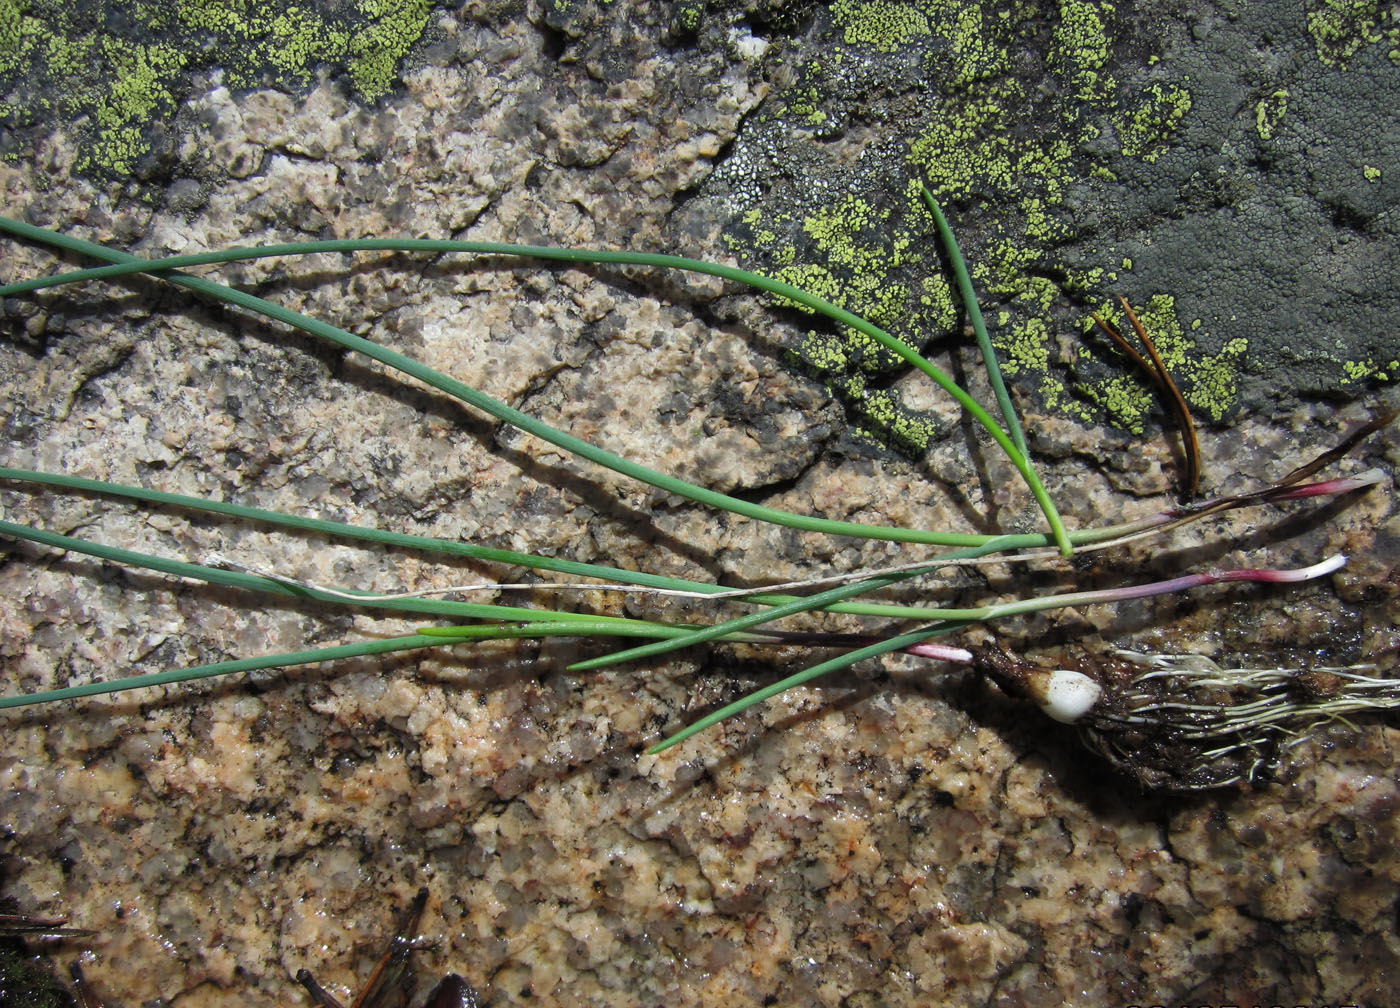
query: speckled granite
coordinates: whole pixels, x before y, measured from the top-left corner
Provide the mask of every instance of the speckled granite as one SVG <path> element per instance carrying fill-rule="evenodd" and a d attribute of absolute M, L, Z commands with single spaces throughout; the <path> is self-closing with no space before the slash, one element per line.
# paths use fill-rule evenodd
<path fill-rule="evenodd" d="M 805 653 L 717 649 L 591 674 L 564 672 L 581 647 L 559 640 L 345 663 L 5 714 L 0 761 L 2 889 L 30 913 L 63 913 L 102 934 L 81 957 L 108 1005 L 303 1004 L 291 976 L 307 965 L 338 994 L 354 989 L 404 902 L 429 887 L 420 973 L 460 972 L 494 1005 L 737 1005 L 1386 1004 L 1400 959 L 1395 728 L 1373 720 L 1319 734 L 1270 787 L 1181 798 L 1143 796 L 1078 746 L 1074 734 L 975 678 L 904 658 L 787 695 L 657 758 L 638 754 L 664 730 L 810 661 Z M 400 234 L 655 248 L 724 259 L 718 228 L 675 208 L 707 175 L 782 73 L 738 19 L 729 48 L 686 48 L 656 26 L 580 42 L 556 9 L 532 21 L 472 7 L 441 17 L 442 57 L 408 74 L 401 92 L 370 109 L 349 104 L 334 81 L 300 95 L 206 89 L 179 157 L 205 187 L 153 205 L 62 174 L 74 155 L 60 129 L 34 162 L 0 164 L 4 213 L 151 254 L 315 235 Z M 906 551 L 751 526 L 594 471 L 360 362 L 143 281 L 8 304 L 0 378 L 6 407 L 4 461 L 428 534 L 741 584 L 893 562 Z M 964 529 L 1034 527 L 1036 516 L 1004 464 L 907 378 L 900 388 L 947 427 L 918 464 L 867 447 L 823 388 L 784 362 L 801 328 L 711 282 L 641 273 L 368 256 L 231 266 L 230 281 L 383 341 L 604 446 L 707 485 L 834 518 Z M 1326 583 L 1282 591 L 1243 587 L 1023 620 L 1001 628 L 1008 647 L 1052 652 L 1066 642 L 1395 662 L 1400 518 L 1389 483 L 1346 505 L 1226 516 L 1153 547 L 1067 569 L 966 573 L 928 595 L 968 602 L 1073 584 L 1113 584 L 1201 565 L 1305 560 L 1342 550 L 1353 563 Z M 165 580 L 5 543 L 0 664 L 6 692 L 394 632 L 402 625 Z M 457 583 L 466 570 L 218 521 L 4 488 L 4 517 L 169 556 L 225 555 L 317 582 L 386 588 Z M 1144 439 L 1035 412 L 1027 417 L 1053 493 L 1077 525 L 1151 513 L 1171 501 L 1174 456 L 1156 427 Z M 1289 469 L 1368 414 L 1365 405 L 1286 400 L 1203 435 L 1208 488 L 1231 493 Z M 1339 468 L 1400 467 L 1393 429 Z M 5 276 L 53 269 L 47 253 L 6 243 Z M 651 613 L 657 603 L 598 598 L 588 604 Z"/>

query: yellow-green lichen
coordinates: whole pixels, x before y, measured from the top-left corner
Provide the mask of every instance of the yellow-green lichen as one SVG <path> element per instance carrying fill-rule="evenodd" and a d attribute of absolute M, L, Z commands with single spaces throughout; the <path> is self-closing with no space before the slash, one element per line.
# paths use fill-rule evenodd
<path fill-rule="evenodd" d="M 849 348 L 846 342 L 834 333 L 812 330 L 807 333 L 802 345 L 802 357 L 817 370 L 834 373 L 841 371 L 846 367 L 849 357 Z"/>
<path fill-rule="evenodd" d="M 1395 48 L 1400 45 L 1400 26 L 1396 25 L 1388 9 L 1390 5 L 1382 0 L 1309 0 L 1307 7 L 1307 26 L 1320 61 L 1331 66 L 1342 66 L 1364 46 L 1384 42 L 1391 46 L 1390 58 L 1400 63 L 1400 53 Z"/>
<path fill-rule="evenodd" d="M 809 263 L 786 266 L 776 271 L 773 278 L 840 306 L 843 299 L 842 286 L 839 280 L 824 266 Z M 796 302 L 784 301 L 788 306 L 805 311 L 809 310 Z"/>
<path fill-rule="evenodd" d="M 1024 371 L 1034 374 L 1044 374 L 1049 366 L 1050 331 L 1047 323 L 1042 318 L 1031 318 L 1018 323 L 1003 337 L 994 342 L 1002 356 L 1002 370 L 1008 377 Z"/>
<path fill-rule="evenodd" d="M 248 4 L 237 0 L 178 0 L 175 6 L 175 13 L 180 23 L 192 28 L 215 32 L 248 36 L 258 31 L 256 26 L 262 19 L 258 10 L 250 9 Z"/>
<path fill-rule="evenodd" d="M 910 158 L 936 195 L 965 192 L 978 186 L 1011 189 L 1014 180 L 1012 139 L 1003 126 L 1004 113 L 994 102 L 973 100 L 960 108 L 956 115 L 936 117 L 911 143 Z"/>
<path fill-rule="evenodd" d="M 1248 349 L 1248 341 L 1241 336 L 1224 342 L 1218 353 L 1212 355 L 1194 354 L 1195 344 L 1190 342 L 1184 343 L 1179 366 L 1188 385 L 1185 397 L 1192 407 L 1218 422 L 1234 407 L 1238 397 L 1238 364 L 1244 359 Z"/>
<path fill-rule="evenodd" d="M 765 249 L 771 276 L 830 301 L 905 339 L 920 343 L 927 335 L 947 331 L 957 320 L 957 308 L 951 287 L 940 273 L 924 274 L 912 283 L 897 272 L 912 258 L 926 257 L 928 220 L 924 217 L 895 215 L 889 206 L 875 204 L 867 199 L 847 195 L 796 220 L 790 218 L 768 219 L 761 211 L 750 210 L 741 217 L 744 232 Z M 900 396 L 871 390 L 868 376 L 888 371 L 898 358 L 874 338 L 851 328 L 837 332 L 813 330 L 800 339 L 794 352 L 827 379 L 866 420 L 872 430 L 881 430 L 906 450 L 923 450 L 935 423 L 904 406 Z M 797 247 L 790 241 L 773 240 L 776 234 L 801 235 L 801 262 L 796 261 Z"/>
<path fill-rule="evenodd" d="M 1052 250 L 1075 238 L 1063 201 L 1088 172 L 1110 179 L 1115 173 L 1101 160 L 1085 165 L 1083 151 L 1112 124 L 1126 156 L 1149 162 L 1161 156 L 1192 105 L 1185 81 L 1164 77 L 1124 104 L 1109 69 L 1114 47 L 1115 4 L 1093 0 L 1061 0 L 1047 37 L 1042 6 L 942 0 L 866 3 L 840 0 L 830 8 L 851 64 L 882 66 L 878 53 L 897 52 L 906 64 L 915 55 L 931 81 L 929 115 L 909 143 L 907 184 L 901 203 L 873 206 L 871 196 L 836 198 L 823 207 L 746 216 L 736 252 L 759 250 L 767 271 L 816 292 L 915 343 L 955 326 L 963 309 L 929 251 L 939 244 L 917 185 L 926 182 L 957 228 L 970 195 L 1005 210 L 964 252 L 982 303 L 1004 305 L 991 334 L 1007 371 L 1038 383 L 1046 404 L 1087 419 L 1103 420 L 1057 372 L 1059 339 L 1050 321 L 1066 292 L 1086 294 L 1117 275 L 1105 269 L 1083 269 L 1054 281 L 1035 275 Z M 865 376 L 889 366 L 890 355 L 854 333 L 809 334 L 799 352 L 854 404 L 872 416 Z M 814 72 L 810 63 L 786 95 L 780 116 L 796 133 L 813 110 L 830 108 L 826 88 L 840 82 L 834 71 Z M 1021 52 L 1033 39 L 1045 44 L 1045 72 L 1055 79 L 1043 86 L 1010 72 L 1010 52 Z M 1127 414 L 1130 394 L 1146 394 L 1135 377 L 1126 378 L 1122 396 L 1106 385 L 1099 397 Z M 917 430 L 925 419 L 911 413 L 899 422 L 902 431 Z M 1038 115 L 1036 131 L 1017 128 L 1027 114 Z M 1051 91 L 1073 101 L 1044 102 Z"/>
<path fill-rule="evenodd" d="M 1218 422 L 1235 406 L 1238 394 L 1238 367 L 1248 351 L 1248 341 L 1241 337 L 1226 341 L 1215 354 L 1200 353 L 1198 341 L 1185 334 L 1177 314 L 1173 296 L 1158 294 L 1137 312 L 1139 319 L 1151 337 L 1164 365 L 1180 387 L 1192 410 Z M 1126 369 L 1100 381 L 1083 383 L 1077 387 L 1081 395 L 1101 408 L 1115 421 L 1134 433 L 1142 433 L 1144 418 L 1157 400 L 1157 395 L 1145 376 Z M 1113 320 L 1118 313 L 1106 304 L 1101 314 Z M 1207 339 L 1210 333 L 1202 332 L 1193 320 L 1192 331 Z M 1121 329 L 1125 320 L 1119 318 L 1114 321 Z M 1090 321 L 1085 319 L 1085 331 L 1090 329 Z"/>
<path fill-rule="evenodd" d="M 1101 73 L 1109 58 L 1109 40 L 1105 29 L 1104 16 L 1112 7 L 1082 0 L 1060 0 L 1059 19 L 1055 26 L 1050 61 L 1065 76 L 1078 99 L 1089 100 L 1103 97 L 1113 88 L 1112 78 Z"/>
<path fill-rule="evenodd" d="M 1340 380 L 1343 385 L 1372 380 L 1387 381 L 1400 371 L 1400 360 L 1395 359 L 1379 364 L 1371 357 L 1364 360 L 1348 360 L 1341 362 L 1346 375 Z"/>
<path fill-rule="evenodd" d="M 1062 283 L 1063 288 L 1066 293 L 1076 294 L 1090 291 L 1103 283 L 1106 277 L 1106 270 L 1100 266 L 1092 268 L 1071 270 L 1067 273 Z"/>
<path fill-rule="evenodd" d="M 830 9 L 847 45 L 872 48 L 881 52 L 894 52 L 918 40 L 932 38 L 942 42 L 951 58 L 950 83 L 957 88 L 1004 74 L 1009 67 L 1009 56 L 1004 45 L 986 22 L 982 5 L 954 0 L 837 0 Z"/>
<path fill-rule="evenodd" d="M 79 163 L 80 170 L 100 166 L 122 174 L 129 173 L 145 149 L 141 130 L 158 112 L 173 107 L 173 100 L 166 83 L 185 66 L 185 56 L 173 47 L 132 45 L 119 39 L 101 39 L 100 50 L 104 62 L 113 69 L 113 78 L 108 93 L 98 97 L 93 112 L 98 130 L 97 142 Z"/>
<path fill-rule="evenodd" d="M 705 6 L 703 0 L 682 0 L 677 8 L 674 20 L 675 26 L 683 32 L 694 33 L 699 29 L 703 21 Z"/>
<path fill-rule="evenodd" d="M 836 24 L 842 29 L 846 44 L 871 46 L 883 52 L 892 52 L 916 38 L 931 35 L 928 18 L 915 5 L 888 0 L 870 0 L 866 3 L 855 0 L 837 0 L 831 8 Z"/>
<path fill-rule="evenodd" d="M 1057 383 L 1049 374 L 1052 333 L 1045 319 L 1057 294 L 1057 288 L 1051 281 L 1040 277 L 1024 277 L 1013 299 L 1017 312 L 999 312 L 990 334 L 1004 373 L 1009 376 L 1023 374 L 1042 376 L 1041 392 L 1049 399 L 1057 398 L 1053 388 Z"/>
<path fill-rule="evenodd" d="M 277 40 L 277 44 L 267 50 L 267 63 L 287 78 L 303 83 L 309 80 L 311 69 L 319 64 L 333 59 L 344 52 L 349 39 L 349 32 L 320 22 L 314 15 L 307 17 L 298 9 L 290 8 L 280 14 L 269 23 L 269 36 Z M 377 97 L 387 91 L 387 87 L 377 88 L 364 88 L 357 79 L 357 86 L 363 96 L 369 98 Z"/>
<path fill-rule="evenodd" d="M 878 210 L 865 200 L 853 195 L 804 219 L 802 230 L 814 240 L 816 248 L 827 255 L 834 264 L 864 273 L 899 265 L 899 254 L 868 245 L 859 240 L 860 233 L 883 228 L 889 218 L 888 210 Z"/>
<path fill-rule="evenodd" d="M 909 292 L 899 285 L 890 282 L 889 273 L 903 263 L 908 247 L 908 239 L 888 234 L 889 210 L 881 210 L 856 197 L 849 197 L 804 219 L 801 228 L 811 240 L 811 248 L 820 254 L 827 265 L 791 265 L 779 269 L 775 277 L 859 314 L 877 326 L 888 327 L 897 321 L 904 311 Z M 869 338 L 853 334 L 861 344 L 873 353 L 876 347 Z"/>
<path fill-rule="evenodd" d="M 1370 182 L 1379 182 L 1382 177 L 1382 172 L 1380 168 L 1368 164 L 1364 164 L 1362 169 L 1364 178 Z"/>
<path fill-rule="evenodd" d="M 4 107 L 5 116 L 18 123 L 74 123 L 79 133 L 78 170 L 125 177 L 148 151 L 152 123 L 170 121 L 194 72 L 218 69 L 228 87 L 307 85 L 319 69 L 340 67 L 360 98 L 372 101 L 391 90 L 401 61 L 426 29 L 432 6 L 429 0 L 350 0 L 302 6 L 269 0 L 141 0 L 129 4 L 123 21 L 84 18 L 85 6 L 27 0 L 0 0 L 0 89 L 25 98 Z"/>
<path fill-rule="evenodd" d="M 957 306 L 954 300 L 952 287 L 948 280 L 940 274 L 933 274 L 923 278 L 920 285 L 921 292 L 919 303 L 924 310 L 924 316 L 928 321 L 930 329 L 935 332 L 949 330 L 955 325 L 957 317 Z"/>
<path fill-rule="evenodd" d="M 396 77 L 398 65 L 412 46 L 422 36 L 431 10 L 428 0 L 361 0 L 360 6 L 368 21 L 364 28 L 352 36 L 349 46 L 349 71 L 358 91 L 367 98 L 373 99 L 388 93 Z"/>
<path fill-rule="evenodd" d="M 1279 89 L 1256 103 L 1255 116 L 1257 134 L 1261 140 L 1268 141 L 1272 139 L 1286 114 L 1289 95 L 1288 89 Z"/>
<path fill-rule="evenodd" d="M 794 94 L 789 97 L 788 109 L 803 119 L 808 125 L 819 126 L 827 120 L 827 113 L 820 108 L 820 98 L 816 86 L 809 86 L 801 91 Z"/>
<path fill-rule="evenodd" d="M 1191 95 L 1185 88 L 1177 84 L 1154 84 L 1144 92 L 1142 97 L 1132 110 L 1118 121 L 1121 151 L 1124 156 L 1139 158 L 1149 163 L 1155 162 L 1165 150 L 1167 140 L 1191 107 Z"/>
<path fill-rule="evenodd" d="M 1009 56 L 1004 46 L 998 43 L 984 22 L 983 11 L 979 5 L 955 0 L 933 0 L 931 21 L 939 34 L 948 42 L 953 58 L 953 85 L 964 88 L 974 82 L 989 79 L 1005 73 L 1009 66 Z"/>
<path fill-rule="evenodd" d="M 933 419 L 914 414 L 906 407 L 898 393 L 887 389 L 868 390 L 862 398 L 861 406 L 865 415 L 880 431 L 901 444 L 923 450 L 937 431 L 937 424 Z"/>
<path fill-rule="evenodd" d="M 24 20 L 25 4 L 19 0 L 0 0 L 0 74 L 7 74 L 14 68 L 19 57 Z"/>

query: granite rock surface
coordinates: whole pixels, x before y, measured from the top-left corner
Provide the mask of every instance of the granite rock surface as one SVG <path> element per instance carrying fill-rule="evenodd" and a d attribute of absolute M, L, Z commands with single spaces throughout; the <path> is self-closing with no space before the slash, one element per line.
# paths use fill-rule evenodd
<path fill-rule="evenodd" d="M 66 914 L 99 937 L 66 948 L 110 1005 L 296 1004 L 299 968 L 348 997 L 419 885 L 430 888 L 419 974 L 461 973 L 491 1005 L 1385 1004 L 1400 960 L 1395 727 L 1382 717 L 1323 727 L 1289 751 L 1273 783 L 1189 796 L 1144 794 L 1030 705 L 966 671 L 901 656 L 792 691 L 657 757 L 640 754 L 665 731 L 813 662 L 807 648 L 717 647 L 592 673 L 565 670 L 600 647 L 560 638 L 376 657 L 0 713 L 0 891 L 29 913 Z M 147 180 L 80 172 L 82 129 L 56 122 L 24 157 L 0 162 L 3 214 L 147 256 L 309 238 L 395 235 L 656 250 L 827 277 L 871 314 L 947 326 L 929 352 L 989 400 L 916 201 L 876 204 L 862 187 L 931 152 L 926 60 L 957 59 L 967 86 L 1022 90 L 1036 67 L 1106 117 L 1123 86 L 1145 98 L 1117 109 L 1123 131 L 1092 188 L 1061 189 L 1031 148 L 1052 149 L 1073 122 L 988 120 L 958 141 L 1017 152 L 1016 175 L 961 198 L 954 222 L 1013 333 L 1045 291 L 1004 287 L 1007 262 L 1068 292 L 1045 316 L 1046 372 L 1023 356 L 1014 389 L 1048 486 L 1076 528 L 1147 515 L 1173 504 L 1180 459 L 1167 415 L 1112 357 L 1078 358 L 1089 269 L 1150 271 L 1149 294 L 1180 283 L 1185 235 L 1230 230 L 1202 212 L 1141 229 L 1154 171 L 1178 186 L 1269 172 L 1243 155 L 1233 175 L 1203 161 L 1223 80 L 1177 116 L 1171 89 L 1192 54 L 1165 26 L 1133 71 L 1124 24 L 1113 69 L 1084 20 L 1112 21 L 1104 3 L 985 29 L 1003 48 L 976 52 L 951 28 L 955 4 L 482 4 L 436 9 L 392 90 L 369 103 L 334 65 L 304 85 L 230 82 L 205 66 L 170 115 L 167 158 Z M 5 465 L 63 472 L 456 540 L 744 586 L 897 563 L 914 549 L 771 528 L 717 513 L 602 471 L 359 358 L 142 278 L 5 301 L 0 353 Z M 1039 515 L 1007 462 L 935 391 L 809 318 L 704 277 L 613 267 L 556 268 L 512 259 L 362 254 L 262 260 L 218 269 L 225 281 L 396 348 L 529 413 L 657 469 L 777 507 L 858 522 L 981 531 L 1039 529 Z M 1090 560 L 960 570 L 900 597 L 956 605 L 1152 579 L 1208 566 L 1300 565 L 1338 551 L 1352 562 L 1324 582 L 1289 588 L 1234 587 L 1012 620 L 994 627 L 1001 646 L 1035 657 L 1126 646 L 1293 664 L 1393 664 L 1400 644 L 1400 516 L 1391 479 L 1344 504 L 1234 513 Z M 183 582 L 5 540 L 0 668 L 6 693 L 405 632 L 405 622 Z M 523 577 L 523 573 L 4 484 L 4 518 L 166 557 L 229 560 L 310 582 L 383 592 Z M 1384 354 L 1373 341 L 1354 382 L 1266 386 L 1253 372 L 1217 418 L 1200 397 L 1206 493 L 1241 493 L 1317 454 L 1387 401 Z M 1395 69 L 1379 42 L 1349 46 L 1338 26 L 1311 22 L 1290 44 L 1306 78 L 1342 89 L 1349 59 L 1393 89 Z M 1385 241 L 1400 167 L 1328 184 L 1362 248 Z M 716 607 L 588 591 L 562 605 L 706 621 Z M 1077 229 L 1061 239 L 995 230 L 1034 197 Z M 1385 313 L 1369 272 L 1338 270 L 1340 311 Z M 42 248 L 6 241 L 5 280 L 66 266 Z M 1361 360 L 1306 324 L 1286 342 L 1301 360 Z M 1400 470 L 1393 428 L 1334 468 Z M 1235 98 L 1265 144 L 1300 108 Z M 1212 7 L 1175 12 L 1182 39 L 1242 28 Z M 1228 341 L 1175 344 L 1196 390 Z M 1155 305 L 1162 326 L 1198 312 L 1219 332 L 1219 307 L 1194 287 L 1192 307 Z M 818 203 L 866 214 L 845 225 L 864 240 L 840 247 Z M 936 280 L 890 300 L 881 287 L 916 269 Z M 497 592 L 509 604 L 560 605 L 560 595 Z M 822 629 L 879 625 L 823 617 Z"/>

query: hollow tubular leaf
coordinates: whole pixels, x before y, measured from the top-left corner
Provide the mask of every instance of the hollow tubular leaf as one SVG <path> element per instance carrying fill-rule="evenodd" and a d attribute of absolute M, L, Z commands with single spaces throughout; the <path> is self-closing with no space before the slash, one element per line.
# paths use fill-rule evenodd
<path fill-rule="evenodd" d="M 648 749 L 647 754 L 657 754 L 718 723 L 742 712 L 752 706 L 812 680 L 847 667 L 860 661 L 914 645 L 949 631 L 956 627 L 935 626 L 907 632 L 847 653 L 813 666 L 745 696 L 701 718 Z"/>
<path fill-rule="evenodd" d="M 580 671 L 656 655 L 718 638 L 722 634 L 747 630 L 784 617 L 821 608 L 857 595 L 880 589 L 937 568 L 941 563 L 989 554 L 1004 548 L 994 540 L 977 547 L 961 550 L 930 561 L 928 565 L 912 571 L 903 571 L 843 585 L 769 609 L 744 615 L 667 640 L 639 646 L 598 658 L 576 663 L 569 669 Z M 972 612 L 971 620 L 982 610 L 929 610 L 936 618 L 968 619 L 965 613 Z"/>
<path fill-rule="evenodd" d="M 317 663 L 429 647 L 442 647 L 442 639 L 413 634 L 408 636 L 362 641 L 349 644 L 282 654 L 239 659 L 190 668 L 104 680 L 50 690 L 0 698 L 0 709 L 8 709 L 150 687 L 162 686 L 256 670 Z"/>
<path fill-rule="evenodd" d="M 211 513 L 347 539 L 390 546 L 594 578 L 610 583 L 723 595 L 732 590 L 716 584 L 469 544 L 456 541 L 389 531 L 136 487 L 106 481 L 0 466 L 0 479 L 100 494 Z M 857 615 L 913 619 L 934 619 L 938 614 L 925 608 L 874 603 L 848 602 L 822 607 L 828 611 Z M 764 605 L 781 605 L 800 597 L 776 592 L 758 592 L 744 595 L 740 601 Z M 1045 545 L 1047 540 L 1041 533 L 1001 537 L 1004 549 Z"/>
<path fill-rule="evenodd" d="M 800 288 L 734 267 L 671 255 L 602 250 L 578 250 L 485 242 L 415 239 L 351 239 L 287 244 L 146 260 L 96 244 L 0 216 L 0 231 L 109 262 L 111 266 L 5 285 L 0 296 L 10 296 L 65 282 L 146 272 L 219 301 L 244 308 L 361 353 L 416 378 L 518 428 L 581 457 L 669 493 L 758 520 L 828 534 L 947 546 L 970 545 L 986 537 L 857 524 L 797 515 L 718 493 L 644 467 L 558 430 L 410 358 L 335 327 L 224 285 L 179 273 L 182 267 L 265 257 L 369 250 L 447 252 L 549 259 L 557 261 L 663 267 L 711 275 L 741 283 L 790 300 L 868 335 L 926 374 L 958 402 L 993 437 L 1026 482 L 1046 518 L 1057 547 L 1067 556 L 1073 549 L 1059 514 L 1024 452 L 977 402 L 946 374 L 906 344 L 866 320 Z"/>
<path fill-rule="evenodd" d="M 999 365 L 998 359 L 982 316 L 970 275 L 950 226 L 930 189 L 921 184 L 921 194 L 934 219 L 936 227 L 949 256 L 955 279 L 984 362 L 984 367 L 1010 437 L 1021 454 L 1028 457 L 1026 441 L 1016 412 L 1011 402 Z"/>
<path fill-rule="evenodd" d="M 979 610 L 944 610 L 950 616 L 942 623 L 890 637 L 811 667 L 752 693 L 702 718 L 647 751 L 654 754 L 672 746 L 698 732 L 784 691 L 865 659 L 912 646 L 934 636 L 962 628 L 972 622 L 1059 607 L 1110 603 L 1181 591 L 1203 586 L 1230 582 L 1297 583 L 1331 574 L 1345 565 L 1345 557 L 1334 555 L 1307 567 L 1288 570 L 1270 569 L 1240 569 L 1200 572 L 1164 581 L 1113 589 L 1068 593 L 1022 600 L 985 607 Z M 685 645 L 687 636 L 679 636 L 663 643 L 672 647 Z M 618 660 L 630 652 L 607 656 L 611 660 Z M 643 646 L 655 654 L 653 646 Z"/>

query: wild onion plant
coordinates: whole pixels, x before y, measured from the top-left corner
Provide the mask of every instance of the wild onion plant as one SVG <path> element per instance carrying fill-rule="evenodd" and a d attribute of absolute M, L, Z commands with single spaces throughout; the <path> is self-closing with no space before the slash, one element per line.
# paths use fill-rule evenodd
<path fill-rule="evenodd" d="M 1147 751 L 1163 733 L 1181 742 L 1171 711 L 1188 710 L 1196 720 L 1207 683 L 1196 667 L 1143 656 L 1141 678 L 1108 675 L 1093 667 L 1042 669 L 990 647 L 971 650 L 942 640 L 973 624 L 1065 606 L 1082 607 L 1236 581 L 1292 583 L 1330 574 L 1345 562 L 1333 556 L 1296 570 L 1264 568 L 1189 572 L 1168 580 L 1101 590 L 1042 595 L 981 607 L 943 608 L 895 604 L 870 597 L 884 588 L 953 567 L 1001 558 L 1032 559 L 1109 548 L 1226 510 L 1349 493 L 1383 480 L 1375 470 L 1350 478 L 1312 481 L 1314 474 L 1390 417 L 1366 426 L 1336 450 L 1253 493 L 1189 503 L 1137 521 L 1077 530 L 1067 528 L 1034 467 L 955 239 L 931 194 L 922 193 L 945 247 L 996 401 L 996 416 L 916 350 L 873 324 L 803 289 L 735 267 L 670 255 L 442 240 L 354 239 L 290 243 L 148 259 L 1 217 L 0 231 L 105 265 L 0 286 L 0 297 L 20 297 L 52 286 L 144 274 L 362 354 L 583 459 L 664 491 L 734 515 L 810 532 L 938 547 L 946 552 L 905 565 L 751 590 L 341 523 L 50 472 L 0 467 L 0 480 L 211 514 L 357 542 L 549 572 L 572 580 L 529 584 L 534 591 L 611 590 L 702 598 L 745 606 L 747 612 L 703 625 L 437 598 L 505 587 L 495 582 L 422 593 L 380 594 L 295 580 L 277 571 L 246 570 L 215 556 L 189 560 L 166 559 L 2 520 L 0 534 L 132 567 L 268 595 L 398 614 L 414 622 L 410 632 L 397 636 L 130 676 L 0 698 L 0 707 L 11 708 L 250 671 L 494 639 L 563 637 L 632 639 L 645 642 L 570 666 L 579 670 L 646 658 L 711 641 L 838 648 L 840 653 L 736 701 L 677 731 L 651 749 L 658 752 L 769 697 L 865 659 L 896 651 L 974 667 L 1001 684 L 1030 696 L 1054 719 L 1087 726 L 1092 743 L 1134 773 L 1142 760 L 1122 755 Z M 716 492 L 638 464 L 553 427 L 394 350 L 232 287 L 186 272 L 195 267 L 264 258 L 364 251 L 513 257 L 576 264 L 610 264 L 690 271 L 745 285 L 873 339 L 936 383 L 991 437 L 1025 483 L 1043 514 L 1045 532 L 974 534 L 858 524 L 787 512 Z M 1314 705 L 1299 701 L 1251 735 L 1247 714 L 1221 714 L 1219 731 L 1188 736 L 1202 741 L 1138 778 L 1154 787 L 1200 787 L 1255 779 L 1267 771 L 1271 741 L 1311 720 L 1353 710 L 1337 693 L 1389 705 L 1400 692 L 1360 673 L 1335 671 L 1333 691 Z M 888 629 L 866 635 L 815 633 L 782 628 L 778 621 L 812 611 L 885 619 Z M 1183 679 L 1187 701 L 1162 700 L 1171 675 Z M 1277 677 L 1267 684 L 1275 692 L 1289 687 Z M 1124 731 L 1131 740 L 1119 746 L 1111 740 Z"/>

